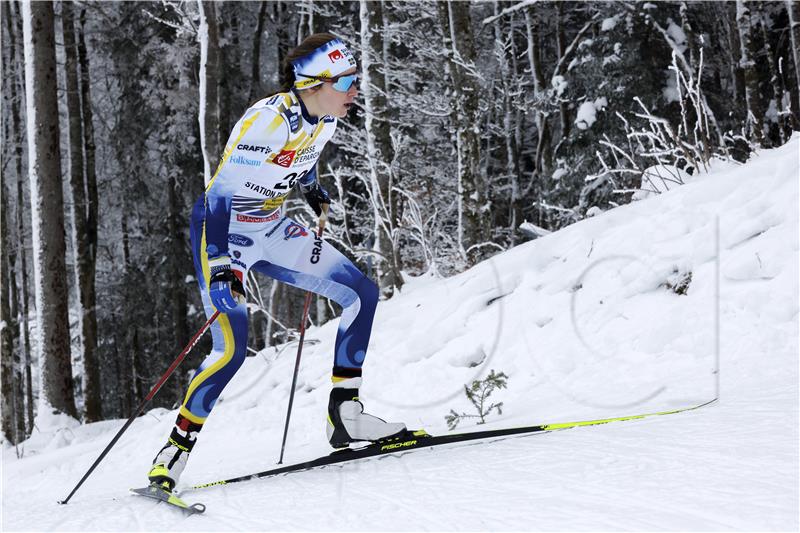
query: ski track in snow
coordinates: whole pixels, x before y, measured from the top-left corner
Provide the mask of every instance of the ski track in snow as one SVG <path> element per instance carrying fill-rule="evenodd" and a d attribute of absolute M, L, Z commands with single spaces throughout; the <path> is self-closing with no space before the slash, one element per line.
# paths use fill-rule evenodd
<path fill-rule="evenodd" d="M 23 531 L 274 530 L 798 530 L 798 276 L 798 133 L 788 146 L 760 153 L 750 163 L 702 176 L 666 194 L 616 209 L 513 249 L 446 281 L 425 275 L 408 281 L 403 293 L 379 305 L 361 394 L 370 412 L 436 433 L 446 432 L 443 416 L 451 409 L 470 411 L 461 386 L 493 369 L 509 373 L 508 387 L 491 398 L 504 403 L 503 415 L 492 415 L 485 427 L 463 422 L 458 431 L 621 416 L 688 407 L 714 396 L 714 215 L 720 220 L 720 401 L 695 411 L 555 432 L 423 449 L 269 478 L 197 490 L 185 487 L 272 468 L 279 452 L 294 351 L 267 350 L 248 360 L 221 397 L 202 434 L 181 482 L 183 500 L 207 504 L 206 514 L 189 516 L 174 508 L 126 492 L 144 484 L 149 463 L 171 428 L 176 412 L 157 408 L 137 420 L 66 507 L 59 504 L 123 423 L 119 420 L 81 426 L 58 417 L 36 419 L 39 430 L 24 444 L 22 460 L 7 445 L 3 450 L 2 529 Z M 335 321 L 308 331 L 302 365 L 284 465 L 329 453 L 323 430 L 331 354 L 337 326 Z M 662 285 L 677 269 L 694 275 L 687 296 L 670 294 Z M 570 322 L 572 303 L 579 325 Z"/>
<path fill-rule="evenodd" d="M 770 429 L 794 427 L 787 414 L 754 413 L 740 422 L 743 405 L 722 403 L 691 413 L 505 439 L 483 444 L 454 445 L 445 449 L 423 450 L 293 474 L 182 493 L 187 502 L 202 501 L 209 506 L 205 515 L 186 516 L 172 508 L 110 488 L 117 495 L 88 490 L 64 508 L 53 503 L 62 487 L 39 487 L 37 498 L 48 512 L 40 514 L 33 529 L 4 519 L 4 529 L 83 530 L 254 530 L 337 529 L 341 530 L 560 529 L 661 529 L 668 523 L 670 529 L 779 529 L 786 523 L 781 511 L 797 507 L 797 490 L 786 490 L 796 479 L 796 469 L 772 473 L 773 478 L 764 480 L 761 460 L 765 456 L 796 467 L 797 429 L 786 429 L 786 439 Z M 709 417 L 725 420 L 727 426 L 707 430 Z M 4 506 L 8 512 L 16 506 L 15 497 L 4 493 Z M 736 441 L 759 442 L 759 446 L 739 446 Z M 33 494 L 12 494 L 26 500 Z M 17 518 L 30 524 L 30 516 Z M 41 492 L 52 494 L 48 502 Z M 743 494 L 748 505 L 741 508 Z"/>

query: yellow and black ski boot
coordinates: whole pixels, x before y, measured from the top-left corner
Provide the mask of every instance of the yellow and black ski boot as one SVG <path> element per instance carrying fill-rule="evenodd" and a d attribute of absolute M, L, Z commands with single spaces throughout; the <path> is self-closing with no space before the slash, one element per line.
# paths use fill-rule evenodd
<path fill-rule="evenodd" d="M 202 426 L 191 422 L 179 415 L 178 419 L 167 442 L 154 459 L 151 469 L 148 474 L 150 483 L 170 492 L 174 489 L 186 465 L 189 455 L 195 444 L 197 435 Z"/>

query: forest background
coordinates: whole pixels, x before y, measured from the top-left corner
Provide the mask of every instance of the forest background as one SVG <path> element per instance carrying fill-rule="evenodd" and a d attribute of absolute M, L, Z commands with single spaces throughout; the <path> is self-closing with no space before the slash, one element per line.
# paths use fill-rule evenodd
<path fill-rule="evenodd" d="M 287 52 L 311 33 L 326 31 L 342 36 L 358 58 L 362 77 L 356 106 L 320 159 L 319 177 L 334 199 L 327 238 L 380 284 L 384 299 L 402 290 L 404 275 L 453 275 L 501 251 L 615 207 L 672 188 L 704 172 L 714 159 L 744 162 L 756 148 L 782 145 L 800 125 L 799 88 L 800 2 L 550 2 L 542 1 L 428 2 L 316 1 L 224 2 L 167 0 L 159 2 L 2 2 L 2 262 L 0 320 L 2 327 L 2 432 L 5 440 L 16 444 L 32 433 L 37 413 L 47 408 L 88 422 L 129 416 L 204 319 L 190 255 L 188 233 L 190 209 L 215 169 L 232 126 L 250 104 L 281 89 L 280 65 Z M 304 294 L 269 279 L 253 277 L 249 280 L 250 350 L 297 341 Z M 177 406 L 193 371 L 209 348 L 206 338 L 153 402 L 157 406 Z M 314 214 L 296 192 L 285 205 L 287 214 L 313 226 Z M 317 297 L 309 319 L 316 325 L 336 317 L 340 309 Z"/>

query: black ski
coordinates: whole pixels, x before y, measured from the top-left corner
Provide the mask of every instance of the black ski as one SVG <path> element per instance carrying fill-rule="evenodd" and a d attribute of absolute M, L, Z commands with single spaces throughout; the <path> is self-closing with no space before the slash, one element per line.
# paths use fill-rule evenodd
<path fill-rule="evenodd" d="M 290 473 L 377 456 L 448 444 L 482 439 L 499 438 L 515 435 L 549 432 L 583 426 L 590 426 L 622 421 L 633 420 L 648 417 L 673 414 L 695 410 L 715 402 L 716 398 L 703 404 L 681 409 L 613 418 L 529 426 L 433 436 L 429 435 L 423 431 L 412 432 L 387 442 L 379 442 L 357 449 L 348 449 L 337 451 L 310 461 L 272 469 L 261 472 L 193 486 L 189 489 L 198 489 Z"/>

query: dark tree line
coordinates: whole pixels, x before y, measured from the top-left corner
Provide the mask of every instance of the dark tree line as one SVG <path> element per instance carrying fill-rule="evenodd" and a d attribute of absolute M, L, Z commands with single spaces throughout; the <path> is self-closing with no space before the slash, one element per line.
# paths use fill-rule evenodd
<path fill-rule="evenodd" d="M 3 98 L 1 346 L 3 435 L 18 443 L 34 430 L 34 414 L 46 408 L 92 421 L 129 415 L 203 319 L 189 251 L 188 226 L 190 208 L 216 167 L 231 127 L 250 103 L 277 91 L 286 82 L 279 66 L 288 51 L 310 33 L 327 30 L 343 37 L 358 56 L 362 75 L 358 105 L 320 161 L 319 177 L 335 198 L 328 239 L 378 281 L 386 298 L 402 290 L 403 276 L 430 272 L 448 275 L 536 236 L 631 201 L 638 190 L 648 189 L 647 168 L 675 168 L 676 178 L 704 172 L 717 157 L 745 161 L 754 148 L 780 146 L 798 129 L 800 10 L 797 2 L 432 2 L 318 1 L 227 2 L 2 2 Z M 252 350 L 296 340 L 303 294 L 270 280 L 252 278 L 249 287 Z M 155 403 L 168 408 L 179 402 L 190 373 L 209 347 L 200 345 Z M 298 195 L 286 203 L 289 214 L 311 224 L 314 216 Z M 336 316 L 338 309 L 319 298 L 310 319 L 318 324 Z"/>

